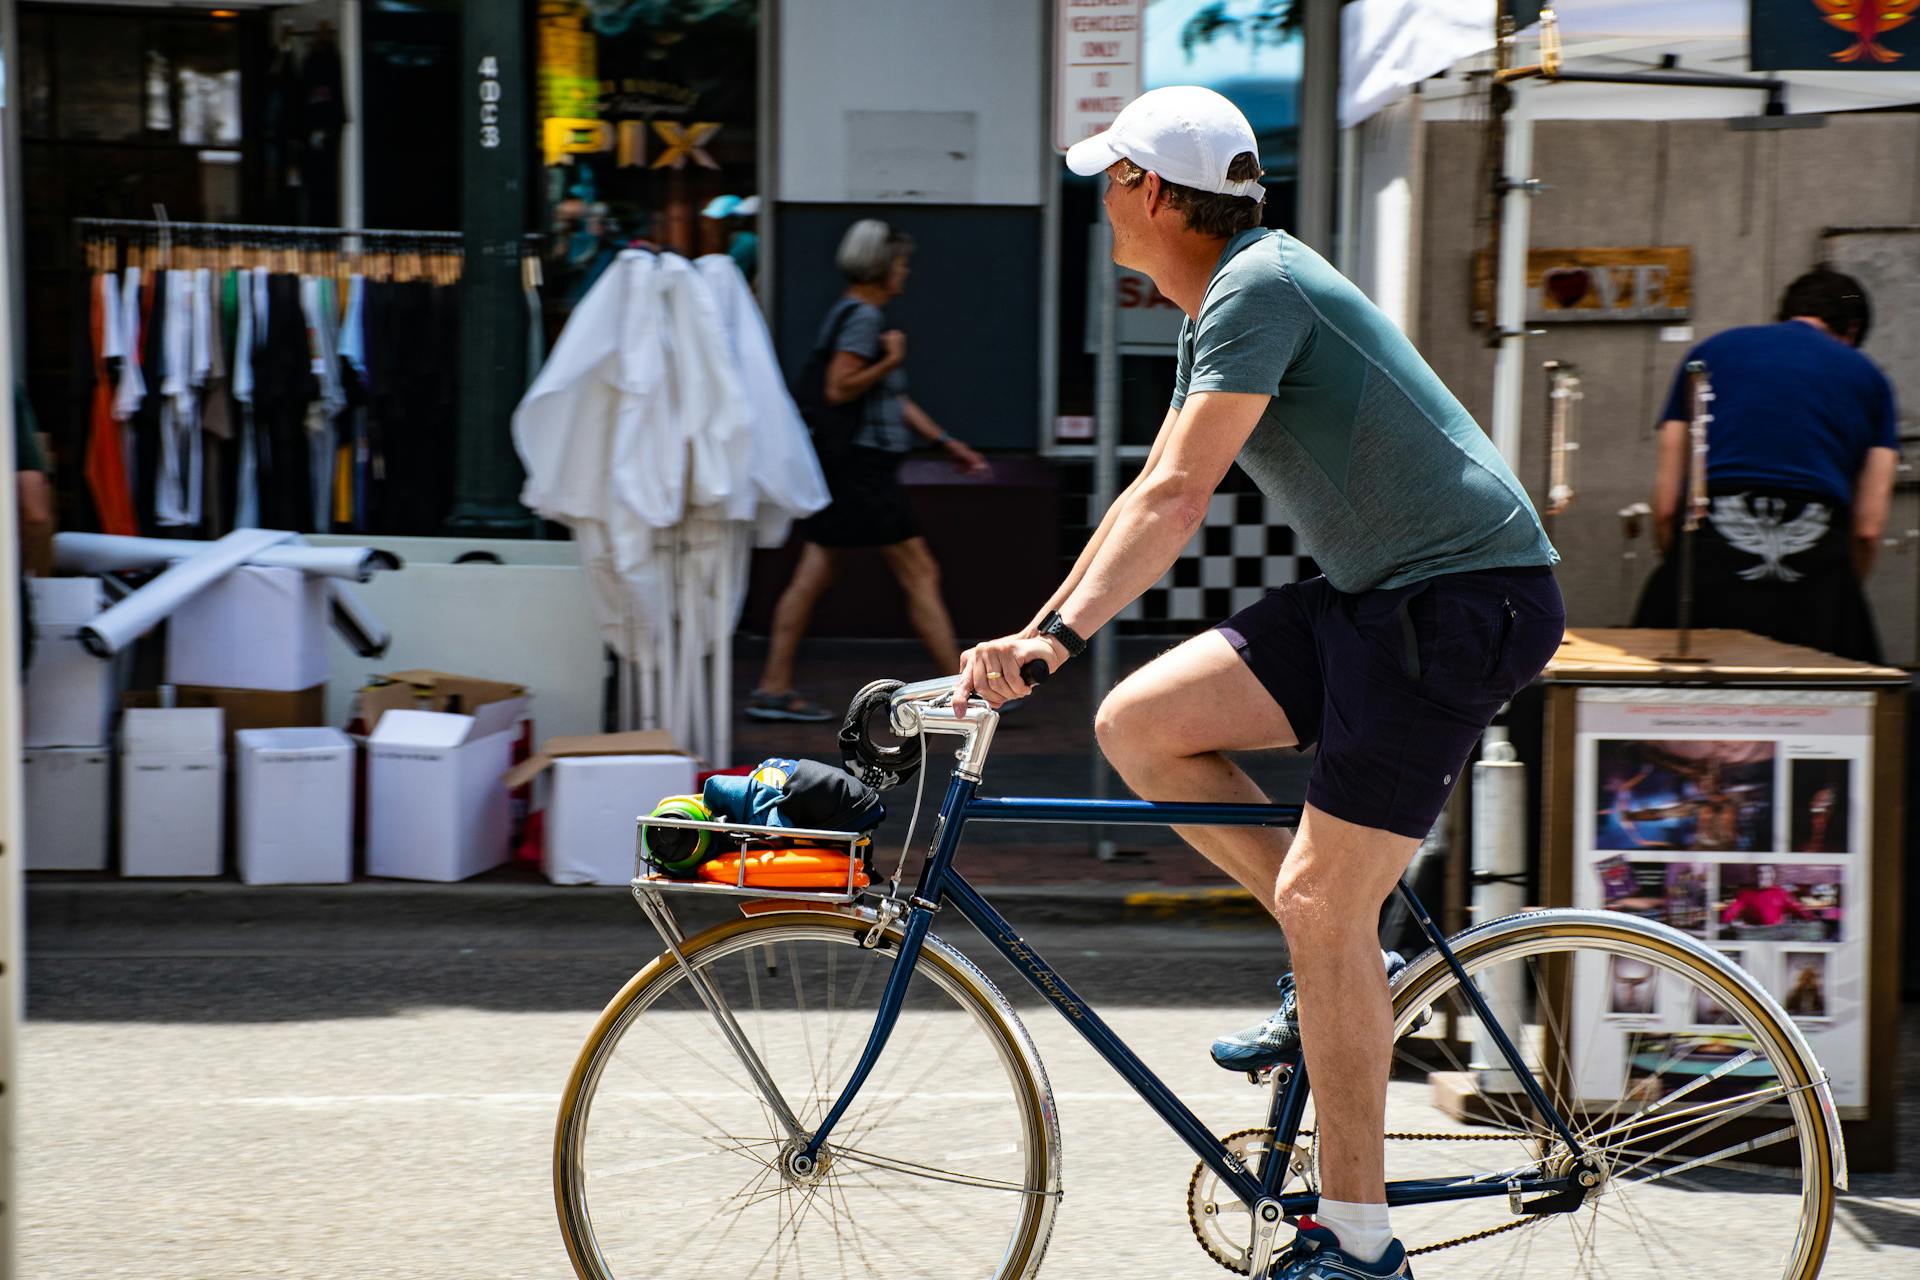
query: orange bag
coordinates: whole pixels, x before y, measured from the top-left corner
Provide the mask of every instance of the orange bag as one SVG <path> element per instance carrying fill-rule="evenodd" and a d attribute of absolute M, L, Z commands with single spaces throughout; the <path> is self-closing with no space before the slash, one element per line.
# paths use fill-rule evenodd
<path fill-rule="evenodd" d="M 741 859 L 746 859 L 745 885 L 757 888 L 833 891 L 847 889 L 850 855 L 825 847 L 804 846 L 725 854 L 702 863 L 697 873 L 701 879 L 726 884 L 741 884 Z M 855 889 L 867 887 L 870 881 L 864 869 L 855 869 L 852 884 Z"/>

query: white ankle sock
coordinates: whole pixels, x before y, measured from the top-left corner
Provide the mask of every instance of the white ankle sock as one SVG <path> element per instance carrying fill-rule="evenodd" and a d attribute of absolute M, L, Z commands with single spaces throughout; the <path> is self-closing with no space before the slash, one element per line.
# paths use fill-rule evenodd
<path fill-rule="evenodd" d="M 1332 1231 L 1337 1238 L 1341 1249 L 1358 1260 L 1370 1263 L 1376 1261 L 1383 1255 L 1393 1239 L 1388 1208 L 1384 1203 L 1367 1204 L 1335 1201 L 1323 1197 L 1311 1215 L 1315 1223 Z"/>

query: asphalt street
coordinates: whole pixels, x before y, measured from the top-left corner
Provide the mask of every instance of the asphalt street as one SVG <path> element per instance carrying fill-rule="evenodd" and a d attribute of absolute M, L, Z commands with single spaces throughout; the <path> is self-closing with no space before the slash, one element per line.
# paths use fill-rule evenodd
<path fill-rule="evenodd" d="M 40 915 L 29 932 L 29 1000 L 21 1076 L 23 1277 L 197 1280 L 220 1277 L 565 1277 L 571 1274 L 554 1224 L 549 1169 L 555 1101 L 599 1007 L 658 946 L 638 911 L 526 912 L 506 903 L 449 919 L 378 906 L 299 921 L 206 927 L 97 916 L 75 924 Z M 1279 951 L 1276 937 L 1254 921 L 1175 919 L 1122 924 L 1048 923 L 1027 935 L 1220 1133 L 1259 1123 L 1264 1094 L 1206 1060 L 1207 1039 L 1263 1015 Z M 1224 1276 L 1193 1242 L 1183 1206 L 1193 1159 L 1059 1019 L 1015 993 L 1051 1074 L 1062 1118 L 1066 1191 L 1043 1276 Z M 1920 1264 L 1920 1168 L 1906 1174 L 1861 1177 L 1844 1207 L 1826 1276 L 1911 1275 Z M 1434 1257 L 1420 1275 L 1473 1275 Z M 986 962 L 985 948 L 960 925 L 955 941 Z M 1909 1062 L 1920 1019 L 1905 1020 Z M 1009 989 L 1012 976 L 992 962 L 986 968 Z"/>

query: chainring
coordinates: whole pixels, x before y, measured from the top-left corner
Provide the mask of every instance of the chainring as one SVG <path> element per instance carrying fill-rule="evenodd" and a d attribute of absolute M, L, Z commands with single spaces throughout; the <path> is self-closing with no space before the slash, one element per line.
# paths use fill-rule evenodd
<path fill-rule="evenodd" d="M 1189 1224 L 1198 1243 L 1211 1259 L 1228 1270 L 1243 1276 L 1250 1274 L 1252 1225 L 1252 1213 L 1232 1193 L 1222 1194 L 1219 1176 L 1204 1162 L 1198 1162 L 1190 1180 L 1188 1194 Z M 1271 1149 L 1275 1131 L 1270 1128 L 1251 1128 L 1232 1133 L 1220 1141 L 1249 1170 L 1259 1169 Z M 1312 1135 L 1303 1133 L 1300 1138 L 1309 1142 Z"/>

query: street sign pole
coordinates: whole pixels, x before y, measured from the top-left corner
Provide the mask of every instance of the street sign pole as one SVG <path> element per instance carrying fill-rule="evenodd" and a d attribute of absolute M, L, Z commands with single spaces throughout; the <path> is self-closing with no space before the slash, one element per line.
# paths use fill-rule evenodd
<path fill-rule="evenodd" d="M 17 1276 L 19 1116 L 18 1032 L 24 1005 L 24 869 L 21 758 L 21 682 L 12 674 L 20 671 L 21 619 L 15 585 L 20 579 L 19 546 L 11 531 L 17 528 L 16 487 L 9 443 L 7 477 L 0 489 L 0 545 L 0 583 L 9 584 L 0 595 L 0 661 L 8 674 L 0 683 L 0 1276 Z M 14 296 L 12 256 L 0 251 L 0 388 L 15 387 L 13 313 L 4 301 Z M 0 179 L 0 246 L 9 242 L 13 194 Z M 16 438 L 12 394 L 0 394 L 0 430 L 8 443 Z M 11 145 L 0 158 L 0 174 L 10 174 Z"/>
<path fill-rule="evenodd" d="M 1097 525 L 1118 495 L 1118 449 L 1121 430 L 1120 397 L 1120 362 L 1117 337 L 1117 270 L 1112 262 L 1112 228 L 1107 218 L 1103 202 L 1096 219 L 1097 262 L 1102 264 L 1099 344 L 1096 365 L 1096 459 L 1094 471 L 1094 501 L 1090 523 Z M 1094 705 L 1110 691 L 1116 681 L 1116 623 L 1109 623 L 1091 637 Z M 1112 774 L 1100 751 L 1090 753 L 1093 797 L 1107 799 Z M 1095 840 L 1094 853 L 1100 861 L 1111 861 L 1116 855 L 1116 843 L 1103 827 Z"/>
<path fill-rule="evenodd" d="M 1059 152 L 1109 126 L 1122 107 L 1139 94 L 1143 3 L 1116 3 L 1112 0 L 1056 0 L 1054 49 L 1055 99 L 1054 142 Z M 1117 269 L 1112 260 L 1112 235 L 1102 202 L 1095 220 L 1093 266 L 1097 281 L 1096 446 L 1091 522 L 1095 526 L 1114 502 L 1118 489 L 1118 451 L 1121 431 Z M 1116 682 L 1115 627 L 1110 623 L 1090 638 L 1094 701 L 1096 706 Z M 1097 751 L 1091 759 L 1091 792 L 1097 799 L 1108 796 L 1112 774 Z M 1102 861 L 1115 857 L 1115 841 L 1102 834 L 1095 839 L 1094 853 Z"/>

